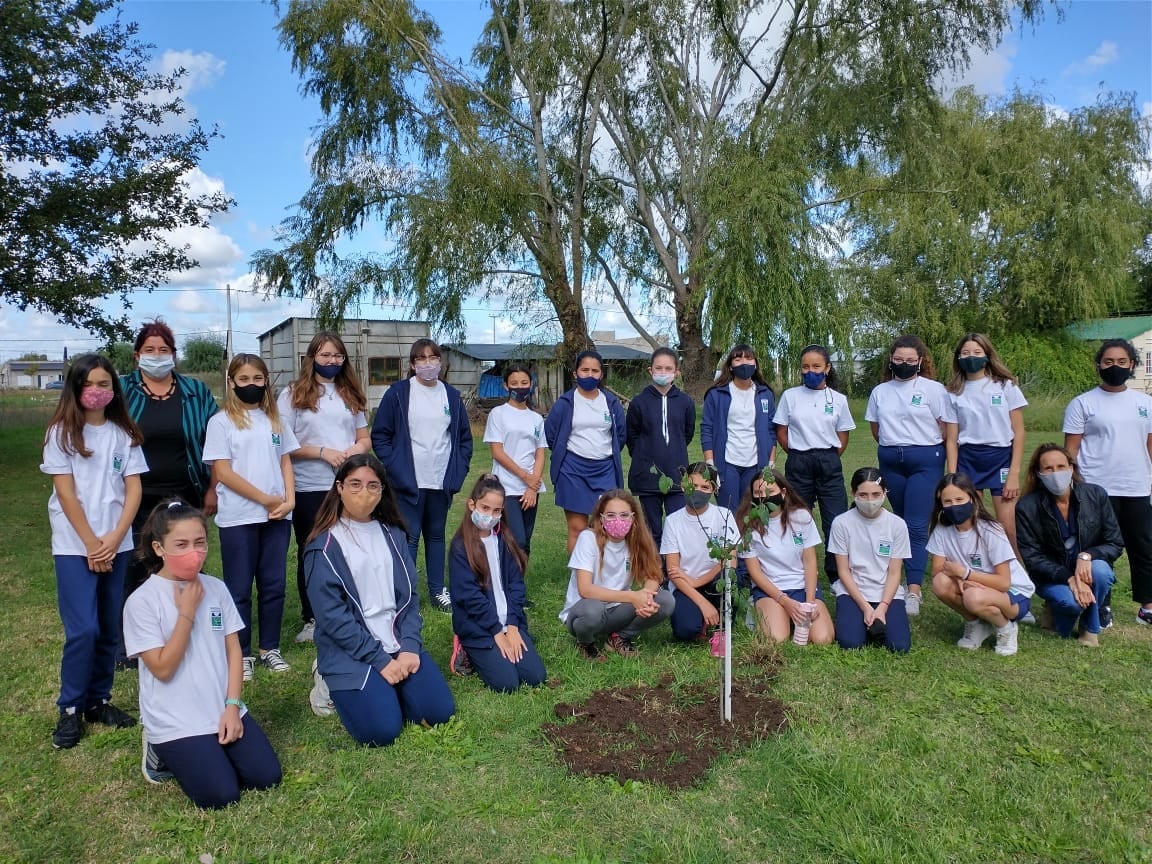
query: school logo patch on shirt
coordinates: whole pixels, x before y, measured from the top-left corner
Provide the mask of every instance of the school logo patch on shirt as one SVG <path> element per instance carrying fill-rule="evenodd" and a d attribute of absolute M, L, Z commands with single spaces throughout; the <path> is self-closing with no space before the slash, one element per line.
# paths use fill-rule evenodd
<path fill-rule="evenodd" d="M 834 412 L 834 407 L 830 404 L 826 404 L 824 408 L 824 413 L 827 415 L 832 415 Z"/>
<path fill-rule="evenodd" d="M 913 406 L 923 406 L 923 393 L 913 393 L 911 397 L 911 402 L 909 403 Z"/>
<path fill-rule="evenodd" d="M 631 565 L 630 556 L 625 558 L 624 564 L 624 568 L 626 573 L 630 573 L 631 569 Z"/>
<path fill-rule="evenodd" d="M 995 407 L 1002 406 L 1003 404 L 1003 396 L 999 394 L 991 395 L 991 405 Z"/>
<path fill-rule="evenodd" d="M 451 416 L 451 413 L 449 405 L 445 404 L 443 407 L 443 412 L 445 416 Z"/>
<path fill-rule="evenodd" d="M 603 416 L 604 422 L 611 425 L 611 417 L 610 412 L 606 411 Z"/>
<path fill-rule="evenodd" d="M 542 426 L 535 426 L 533 435 L 538 442 L 541 438 L 542 434 Z"/>
<path fill-rule="evenodd" d="M 803 533 L 792 532 L 792 536 L 793 542 L 795 546 L 803 546 L 804 542 L 804 537 Z"/>
<path fill-rule="evenodd" d="M 281 447 L 281 435 L 278 433 L 272 433 L 272 442 L 275 447 Z"/>
<path fill-rule="evenodd" d="M 1138 411 L 1139 417 L 1147 419 L 1149 415 L 1147 407 L 1138 407 Z"/>
<path fill-rule="evenodd" d="M 891 553 L 891 541 L 883 540 L 879 542 L 877 551 L 880 556 L 889 557 Z"/>
<path fill-rule="evenodd" d="M 124 466 L 124 458 L 122 454 L 114 453 L 112 461 L 112 468 L 114 473 L 122 473 Z"/>
<path fill-rule="evenodd" d="M 210 619 L 211 629 L 214 631 L 220 631 L 223 629 L 222 608 L 218 606 L 210 606 Z"/>
<path fill-rule="evenodd" d="M 761 399 L 761 407 L 762 413 L 770 413 L 771 409 L 771 404 L 769 399 Z"/>
<path fill-rule="evenodd" d="M 970 566 L 974 569 L 983 570 L 982 556 L 978 553 L 973 553 L 968 556 Z"/>

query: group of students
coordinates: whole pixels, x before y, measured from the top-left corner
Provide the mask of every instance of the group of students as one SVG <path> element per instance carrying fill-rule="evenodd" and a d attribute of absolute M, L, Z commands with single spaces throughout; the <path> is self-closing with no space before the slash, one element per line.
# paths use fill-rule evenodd
<path fill-rule="evenodd" d="M 840 458 L 855 425 L 825 348 L 809 345 L 801 354 L 802 385 L 784 391 L 778 406 L 750 346 L 734 347 L 704 401 L 701 435 L 705 460 L 688 465 L 687 449 L 695 433 L 695 404 L 674 385 L 678 361 L 668 348 L 653 353 L 649 385 L 625 409 L 605 386 L 603 360 L 593 351 L 576 359 L 576 387 L 561 396 L 545 418 L 529 407 L 534 387 L 529 368 L 513 363 L 504 370 L 509 402 L 491 412 L 485 434 L 495 462 L 469 493 L 461 526 L 446 551 L 446 516 L 469 471 L 473 442 L 461 394 L 442 381 L 440 347 L 425 338 L 411 346 L 409 377 L 388 388 L 369 432 L 364 395 L 338 336 L 322 332 L 312 341 L 299 377 L 274 400 L 263 360 L 241 353 L 229 365 L 223 410 L 207 418 L 200 472 L 212 471 L 224 584 L 199 572 L 208 548 L 205 514 L 178 496 L 159 501 L 140 521 L 141 476 L 149 471 L 131 411 L 131 394 L 105 358 L 89 354 L 74 361 L 45 440 L 43 471 L 54 478 L 50 506 L 60 610 L 66 631 L 55 747 L 75 746 L 87 721 L 127 727 L 136 720 L 110 702 L 125 569 L 134 547 L 147 578 L 123 606 L 126 653 L 140 660 L 145 776 L 158 780 L 169 770 L 197 805 L 220 806 L 280 780 L 277 758 L 239 698 L 258 663 L 277 673 L 288 669 L 279 651 L 290 520 L 296 531 L 303 628 L 296 639 L 316 643 L 313 710 L 336 714 L 357 742 L 388 745 L 408 722 L 440 724 L 455 712 L 451 691 L 422 642 L 415 560 L 423 535 L 430 604 L 453 615 L 452 668 L 504 693 L 544 682 L 546 672 L 527 627 L 525 577 L 547 453 L 552 449 L 549 479 L 568 526 L 569 586 L 560 618 L 586 658 L 635 653 L 638 634 L 668 619 L 678 640 L 704 639 L 719 622 L 719 581 L 726 563 L 750 586 L 760 630 L 775 639 L 857 648 L 872 640 L 907 652 L 926 570 L 934 593 L 965 621 L 960 647 L 977 648 L 995 632 L 997 653 L 1016 652 L 1016 622 L 1028 615 L 1033 586 L 1049 602 L 1056 631 L 1093 645 L 1106 617 L 1113 562 L 1127 545 L 1139 621 L 1152 624 L 1152 399 L 1125 386 L 1138 357 L 1127 342 L 1104 343 L 1096 357 L 1102 386 L 1073 400 L 1064 419 L 1068 448 L 1043 444 L 1032 458 L 1019 507 L 1024 398 L 985 336 L 969 333 L 957 344 L 949 387 L 933 381 L 931 359 L 919 338 L 903 336 L 891 348 L 885 381 L 872 392 L 866 414 L 879 445 L 878 466 L 854 472 L 849 509 Z M 834 625 L 818 582 L 820 533 L 810 511 L 818 505 L 825 539 L 824 569 L 837 600 Z M 259 654 L 251 653 L 252 585 L 258 590 Z M 625 490 L 621 452 L 626 446 L 633 457 Z M 784 473 L 774 470 L 777 445 L 788 452 Z M 993 494 L 997 519 L 982 504 L 985 490 Z"/>

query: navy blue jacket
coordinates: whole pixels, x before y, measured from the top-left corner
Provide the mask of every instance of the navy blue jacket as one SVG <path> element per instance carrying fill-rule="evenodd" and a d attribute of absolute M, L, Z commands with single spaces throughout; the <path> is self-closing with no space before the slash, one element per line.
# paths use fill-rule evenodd
<path fill-rule="evenodd" d="M 551 452 L 550 476 L 554 486 L 558 481 L 562 465 L 568 454 L 567 444 L 571 433 L 575 393 L 574 389 L 563 393 L 553 405 L 545 420 L 544 427 L 545 436 Z M 626 437 L 626 422 L 624 410 L 618 399 L 610 391 L 602 390 L 613 421 L 614 433 L 612 437 L 613 457 L 616 478 L 615 483 L 616 488 L 622 488 L 624 484 L 621 453 Z"/>
<path fill-rule="evenodd" d="M 696 406 L 689 396 L 673 385 L 664 396 L 654 385 L 649 385 L 630 402 L 627 412 L 626 427 L 626 442 L 631 458 L 628 480 L 629 488 L 634 494 L 659 495 L 659 476 L 651 471 L 653 466 L 674 481 L 674 488 L 678 489 L 682 469 L 688 466 L 688 446 L 695 436 Z M 665 407 L 666 409 L 667 441 L 665 437 Z"/>
<path fill-rule="evenodd" d="M 385 465 L 396 495 L 415 503 L 418 492 L 408 419 L 408 410 L 411 382 L 410 378 L 392 384 L 382 398 L 374 419 L 371 435 L 373 450 Z M 453 495 L 460 490 L 468 474 L 473 450 L 473 439 L 466 409 L 458 389 L 445 384 L 451 419 L 448 432 L 451 443 L 449 462 L 444 477 L 444 490 Z"/>
<path fill-rule="evenodd" d="M 306 588 L 316 622 L 314 638 L 319 670 L 330 690 L 362 690 L 371 674 L 377 674 L 393 659 L 366 625 L 357 588 L 338 541 L 326 530 L 307 545 L 304 558 Z M 396 614 L 393 624 L 393 632 L 402 652 L 420 653 L 422 649 L 422 622 L 415 593 L 415 566 L 409 557 L 406 533 L 400 528 L 380 525 L 392 548 Z"/>
<path fill-rule="evenodd" d="M 1043 487 L 1019 498 L 1016 507 L 1016 527 L 1021 561 L 1035 585 L 1066 583 L 1075 573 L 1067 566 L 1065 549 L 1053 497 Z M 1075 530 L 1078 550 L 1111 564 L 1123 553 L 1123 539 L 1107 492 L 1100 486 L 1088 483 L 1073 483 L 1072 490 L 1076 513 Z"/>
<path fill-rule="evenodd" d="M 494 636 L 501 632 L 491 579 L 487 589 L 481 589 L 475 573 L 469 565 L 463 541 L 458 534 L 450 544 L 448 571 L 449 585 L 452 601 L 452 619 L 453 631 L 465 648 L 491 648 L 495 646 Z M 500 537 L 498 543 L 501 581 L 507 602 L 507 624 L 515 626 L 523 632 L 527 633 L 527 621 L 523 607 L 526 597 L 523 573 L 515 558 L 506 547 L 504 538 Z"/>
<path fill-rule="evenodd" d="M 702 451 L 713 451 L 713 460 L 718 470 L 722 471 L 726 464 L 726 450 L 728 431 L 728 416 L 731 405 L 731 393 L 727 386 L 711 388 L 705 395 L 701 428 L 701 441 Z M 757 468 L 761 469 L 769 463 L 771 452 L 776 443 L 776 433 L 773 421 L 775 410 L 775 400 L 771 389 L 765 385 L 754 384 L 756 391 L 756 404 L 755 427 L 758 453 Z"/>

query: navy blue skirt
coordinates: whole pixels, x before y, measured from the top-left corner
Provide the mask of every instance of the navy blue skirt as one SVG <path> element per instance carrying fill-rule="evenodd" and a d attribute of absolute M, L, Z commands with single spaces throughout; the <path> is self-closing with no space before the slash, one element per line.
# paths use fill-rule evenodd
<path fill-rule="evenodd" d="M 970 478 L 977 490 L 988 490 L 994 495 L 1001 496 L 1011 463 L 1011 446 L 1005 447 L 975 444 L 961 444 L 958 449 L 957 472 L 965 474 Z"/>
<path fill-rule="evenodd" d="M 601 495 L 617 486 L 615 465 L 612 457 L 599 460 L 591 460 L 568 452 L 561 465 L 554 492 L 556 504 L 566 511 L 590 515 Z"/>

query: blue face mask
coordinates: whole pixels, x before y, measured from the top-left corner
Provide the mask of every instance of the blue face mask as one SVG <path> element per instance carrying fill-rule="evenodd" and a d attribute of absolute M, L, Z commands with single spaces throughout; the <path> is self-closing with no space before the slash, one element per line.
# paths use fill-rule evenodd
<path fill-rule="evenodd" d="M 511 398 L 515 401 L 523 403 L 523 402 L 527 402 L 531 394 L 532 388 L 530 387 L 524 387 L 520 388 L 508 388 Z"/>
<path fill-rule="evenodd" d="M 339 373 L 344 363 L 332 364 L 322 364 L 314 361 L 314 372 L 324 378 L 330 380 L 334 379 Z"/>
<path fill-rule="evenodd" d="M 754 363 L 743 363 L 732 367 L 732 373 L 734 377 L 744 380 L 748 380 L 752 379 L 756 372 L 757 367 Z"/>
<path fill-rule="evenodd" d="M 987 357 L 981 356 L 970 356 L 958 357 L 957 362 L 962 371 L 966 374 L 975 374 L 983 370 L 987 363 Z"/>
<path fill-rule="evenodd" d="M 827 372 L 816 372 L 808 371 L 802 373 L 802 377 L 803 383 L 806 388 L 815 390 L 820 389 L 824 384 Z"/>
<path fill-rule="evenodd" d="M 592 376 L 577 376 L 575 380 L 578 387 L 582 390 L 588 392 L 595 390 L 600 386 L 600 379 Z"/>
<path fill-rule="evenodd" d="M 941 523 L 947 525 L 959 525 L 964 523 L 973 517 L 975 510 L 973 502 L 968 502 L 963 504 L 942 507 L 940 519 Z"/>

